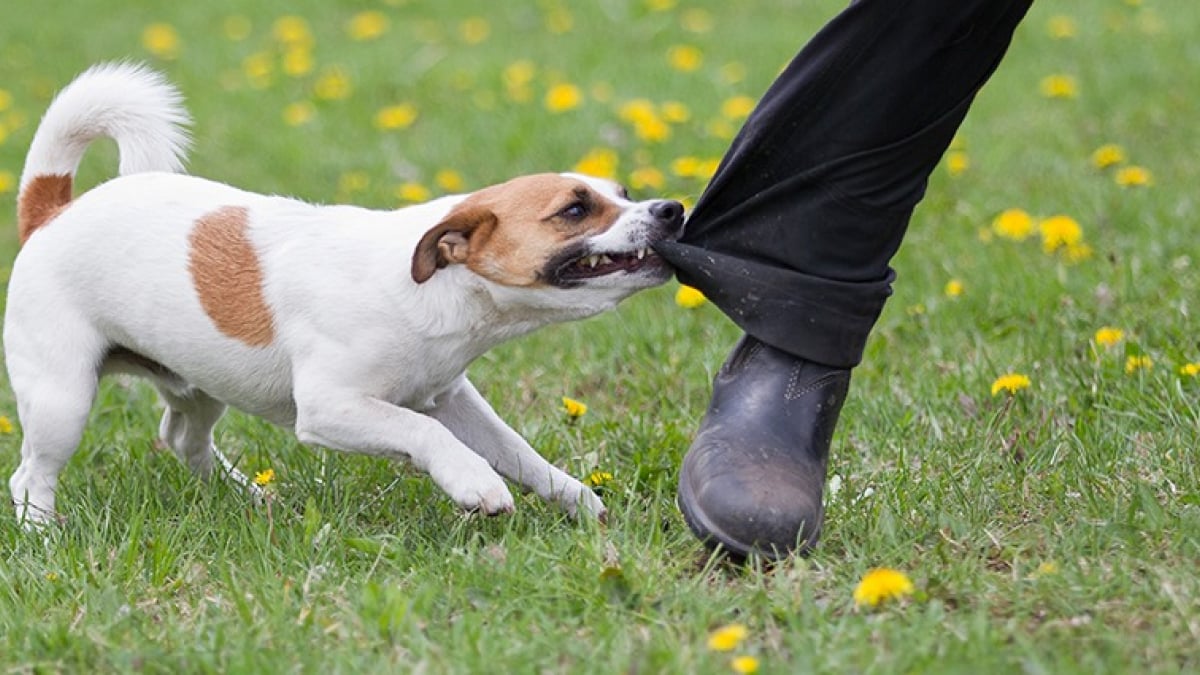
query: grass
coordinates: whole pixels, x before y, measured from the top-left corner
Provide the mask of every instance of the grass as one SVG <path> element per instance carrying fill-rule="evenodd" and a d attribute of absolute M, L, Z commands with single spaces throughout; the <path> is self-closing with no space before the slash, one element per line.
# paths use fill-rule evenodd
<path fill-rule="evenodd" d="M 577 475 L 608 470 L 608 526 L 572 522 L 535 498 L 521 497 L 513 516 L 486 520 L 459 514 L 425 477 L 395 464 L 301 447 L 289 433 L 234 413 L 218 427 L 218 442 L 250 472 L 272 467 L 278 475 L 270 508 L 254 508 L 229 485 L 199 483 L 152 442 L 158 416 L 154 394 L 144 385 L 113 380 L 104 386 L 84 442 L 64 474 L 59 499 L 67 524 L 39 537 L 0 517 L 0 664 L 5 672 L 109 671 L 194 672 L 731 672 L 730 656 L 707 649 L 708 631 L 733 622 L 750 633 L 735 653 L 760 658 L 762 672 L 1193 672 L 1200 668 L 1200 493 L 1200 381 L 1177 370 L 1200 357 L 1193 315 L 1200 281 L 1195 159 L 1200 11 L 1183 0 L 1062 0 L 1035 6 L 1001 69 L 978 100 L 960 135 L 971 167 L 956 177 L 940 166 L 898 257 L 896 293 L 874 333 L 835 438 L 827 534 L 814 556 L 770 569 L 722 565 L 691 537 L 673 505 L 676 469 L 706 403 L 710 378 L 738 333 L 711 305 L 685 312 L 673 303 L 674 284 L 639 295 L 604 317 L 551 329 L 501 347 L 472 365 L 472 377 L 501 414 L 547 456 Z M 180 85 L 198 122 L 191 171 L 253 190 L 391 208 L 403 183 L 439 194 L 438 171 L 453 170 L 468 190 L 524 172 L 570 168 L 597 148 L 611 150 L 623 181 L 641 166 L 658 169 L 665 184 L 634 191 L 695 199 L 705 181 L 671 172 L 677 158 L 716 159 L 728 144 L 720 106 L 735 95 L 756 97 L 798 45 L 838 8 L 840 2 L 688 2 L 383 3 L 390 28 L 376 41 L 354 41 L 344 26 L 365 2 L 100 3 L 74 0 L 51 20 L 38 11 L 7 12 L 0 38 L 0 186 L 17 175 L 37 119 L 54 90 L 96 60 L 147 58 Z M 997 213 L 1010 207 L 1076 219 L 1093 254 L 1074 264 L 1043 252 L 1038 240 L 980 239 Z M 870 611 L 855 608 L 851 592 L 866 570 L 883 564 L 906 572 L 919 590 L 911 600 Z M 619 113 L 624 102 L 683 102 L 691 116 L 659 142 L 641 140 Z M 312 33 L 312 73 L 288 77 L 272 24 L 288 14 L 304 17 Z M 1148 188 L 1122 188 L 1088 159 L 1104 143 L 1117 143 L 1154 177 Z M 155 21 L 173 25 L 181 43 L 174 58 L 154 57 L 141 46 L 142 30 Z M 0 192 L 0 254 L 7 263 L 16 252 L 12 186 Z M 378 110 L 400 102 L 414 105 L 419 116 L 409 128 L 383 132 L 372 124 Z M 83 188 L 113 174 L 114 150 L 99 146 L 84 163 Z M 315 99 L 313 85 L 334 65 L 350 79 L 347 98 Z M 551 113 L 543 99 L 555 84 L 576 84 L 584 99 L 577 109 Z M 992 380 L 1009 371 L 1029 375 L 1032 386 L 1011 397 L 990 395 Z M 1043 76 L 1074 76 L 1077 96 L 1052 100 L 1038 93 Z M 667 54 L 677 44 L 697 47 L 704 58 L 694 72 L 673 68 Z M 17 466 L 20 429 L 0 436 L 0 475 Z M 573 425 L 561 412 L 562 395 L 586 402 L 590 411 Z M 1047 27 L 1055 14 L 1072 18 L 1075 36 L 1052 40 Z M 1123 328 L 1124 340 L 1107 350 L 1092 341 L 1100 326 Z M 313 115 L 302 127 L 285 125 L 283 111 L 296 102 Z M 1150 355 L 1154 368 L 1125 373 L 1126 358 Z M 0 414 L 17 423 L 7 386 L 0 388 Z M 510 65 L 519 60 L 533 66 L 526 85 Z M 957 298 L 942 291 L 952 278 L 964 286 Z M 270 75 L 247 72 L 266 60 Z"/>

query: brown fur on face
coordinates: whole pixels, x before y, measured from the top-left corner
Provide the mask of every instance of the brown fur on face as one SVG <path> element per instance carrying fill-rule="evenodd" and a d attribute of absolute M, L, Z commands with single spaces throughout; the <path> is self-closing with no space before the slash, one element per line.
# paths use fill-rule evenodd
<path fill-rule="evenodd" d="M 18 234 L 20 243 L 24 244 L 33 233 L 55 218 L 72 200 L 72 177 L 68 175 L 37 175 L 21 191 L 18 201 Z"/>
<path fill-rule="evenodd" d="M 440 268 L 450 264 L 463 264 L 479 275 L 506 286 L 527 287 L 546 285 L 541 271 L 571 240 L 604 232 L 613 225 L 623 212 L 621 207 L 580 180 L 557 174 L 537 174 L 520 177 L 476 192 L 454 207 L 446 217 L 423 236 L 414 253 L 412 275 L 417 284 L 425 282 Z M 577 218 L 563 212 L 574 204 L 584 206 L 583 216 Z"/>
<path fill-rule="evenodd" d="M 200 303 L 214 324 L 221 332 L 250 346 L 262 347 L 272 343 L 274 336 L 274 321 L 264 296 L 262 272 L 255 248 L 248 235 L 248 211 L 245 207 L 225 206 L 198 218 L 189 237 L 189 269 Z"/>

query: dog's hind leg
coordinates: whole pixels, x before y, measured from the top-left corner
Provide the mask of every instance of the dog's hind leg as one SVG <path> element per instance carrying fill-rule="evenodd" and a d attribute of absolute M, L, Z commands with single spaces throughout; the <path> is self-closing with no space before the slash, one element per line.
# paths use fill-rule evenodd
<path fill-rule="evenodd" d="M 17 400 L 18 414 L 23 434 L 20 463 L 9 482 L 11 497 L 19 519 L 30 525 L 50 522 L 56 518 L 55 505 L 59 474 L 78 448 L 96 393 L 104 345 L 99 336 L 84 330 L 33 331 L 27 326 L 6 332 L 6 357 L 12 388 Z"/>
<path fill-rule="evenodd" d="M 205 478 L 210 477 L 213 467 L 214 453 L 212 429 L 227 409 L 225 405 L 201 391 L 193 389 L 181 394 L 160 385 L 159 392 L 166 405 L 159 428 L 159 436 L 184 464 L 200 477 Z"/>
<path fill-rule="evenodd" d="M 184 464 L 200 477 L 207 479 L 212 475 L 215 460 L 232 480 L 250 493 L 256 500 L 262 498 L 262 490 L 233 465 L 215 446 L 213 439 L 213 429 L 226 410 L 226 405 L 199 390 L 191 388 L 185 392 L 175 391 L 173 387 L 160 385 L 159 392 L 166 405 L 160 425 L 159 436 Z"/>

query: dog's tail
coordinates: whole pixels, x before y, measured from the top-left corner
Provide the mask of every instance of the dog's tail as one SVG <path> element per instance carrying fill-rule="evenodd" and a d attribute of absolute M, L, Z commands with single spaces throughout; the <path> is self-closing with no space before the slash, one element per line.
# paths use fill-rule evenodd
<path fill-rule="evenodd" d="M 190 118 L 183 106 L 182 96 L 163 76 L 141 65 L 125 63 L 99 64 L 84 72 L 57 95 L 48 108 L 33 138 L 21 178 L 18 202 L 18 234 L 22 244 L 34 232 L 48 222 L 71 201 L 73 178 L 87 148 L 96 138 L 107 137 L 116 141 L 119 153 L 119 173 L 123 175 L 148 171 L 180 172 L 190 140 L 187 130 Z"/>

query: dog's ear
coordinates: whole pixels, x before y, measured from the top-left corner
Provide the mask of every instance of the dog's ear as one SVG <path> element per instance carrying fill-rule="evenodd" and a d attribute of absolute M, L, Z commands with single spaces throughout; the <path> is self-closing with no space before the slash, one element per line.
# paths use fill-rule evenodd
<path fill-rule="evenodd" d="M 432 277 L 436 270 L 451 264 L 460 264 L 466 262 L 472 246 L 472 241 L 482 227 L 496 223 L 496 215 L 488 208 L 481 205 L 464 206 L 454 209 L 440 222 L 423 235 L 416 247 L 412 263 L 412 277 L 416 283 L 420 284 Z"/>

